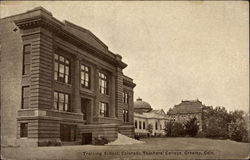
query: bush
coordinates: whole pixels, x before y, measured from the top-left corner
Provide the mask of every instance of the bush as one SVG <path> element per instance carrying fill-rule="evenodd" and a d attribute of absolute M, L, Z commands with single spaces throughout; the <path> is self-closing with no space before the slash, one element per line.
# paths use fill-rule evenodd
<path fill-rule="evenodd" d="M 94 144 L 99 145 L 103 145 L 108 143 L 109 142 L 106 137 L 101 136 L 103 137 L 94 138 Z"/>
<path fill-rule="evenodd" d="M 240 141 L 246 142 L 250 141 L 248 139 L 248 132 L 246 126 L 247 128 L 245 121 L 243 120 L 239 120 L 234 123 L 229 124 L 229 126 L 228 135 L 230 139 L 235 141 L 242 142 Z"/>
<path fill-rule="evenodd" d="M 57 140 L 43 140 L 45 141 L 40 141 L 38 142 L 38 146 L 61 146 L 61 144 L 62 146 L 61 141 Z"/>
<path fill-rule="evenodd" d="M 175 122 L 169 121 L 171 122 L 167 122 L 165 125 L 165 130 L 164 128 L 166 135 L 166 136 L 173 137 L 177 137 L 184 136 L 185 134 L 185 132 L 184 127 L 182 123 Z"/>
<path fill-rule="evenodd" d="M 200 138 L 205 138 L 206 136 L 207 135 L 203 132 L 198 132 L 195 137 Z"/>

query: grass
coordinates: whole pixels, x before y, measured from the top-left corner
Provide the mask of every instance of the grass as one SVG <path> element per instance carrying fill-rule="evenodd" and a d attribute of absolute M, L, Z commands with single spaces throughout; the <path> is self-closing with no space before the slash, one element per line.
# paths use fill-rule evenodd
<path fill-rule="evenodd" d="M 55 159 L 63 159 L 67 160 L 74 159 L 108 159 L 110 160 L 141 159 L 145 160 L 150 159 L 248 159 L 249 149 L 249 143 L 241 143 L 228 140 L 218 140 L 202 138 L 152 138 L 148 139 L 141 139 L 146 142 L 142 144 L 119 146 L 96 146 L 92 145 L 78 146 L 36 147 L 32 148 L 12 147 L 2 148 L 2 158 L 7 159 L 18 159 L 33 160 L 48 159 L 46 160 Z"/>

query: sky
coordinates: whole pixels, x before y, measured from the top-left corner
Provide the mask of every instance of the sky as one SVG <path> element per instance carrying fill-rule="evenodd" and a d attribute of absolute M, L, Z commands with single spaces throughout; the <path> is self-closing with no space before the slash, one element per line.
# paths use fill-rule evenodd
<path fill-rule="evenodd" d="M 12 15 L 25 12 L 36 7 L 41 6 L 53 13 L 53 16 L 61 21 L 66 20 L 90 30 L 93 33 L 106 44 L 113 53 L 122 55 L 123 61 L 129 65 L 124 71 L 124 74 L 134 79 L 136 86 L 134 89 L 134 99 L 141 98 L 145 101 L 151 104 L 154 109 L 164 109 L 165 111 L 184 100 L 194 100 L 198 98 L 204 105 L 223 106 L 230 111 L 238 109 L 249 111 L 249 9 L 248 2 L 244 1 L 191 1 L 160 1 L 156 2 L 150 1 L 128 1 L 124 2 L 112 1 L 98 1 L 92 2 L 70 1 L 72 2 L 62 1 L 58 2 L 54 1 L 41 2 L 37 1 L 16 1 L 14 2 L 1 2 L 1 9 L 0 14 L 1 18 Z"/>

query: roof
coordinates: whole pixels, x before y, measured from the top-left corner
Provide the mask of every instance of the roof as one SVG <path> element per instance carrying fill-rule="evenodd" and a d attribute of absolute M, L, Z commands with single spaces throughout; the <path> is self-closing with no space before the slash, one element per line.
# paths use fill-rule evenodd
<path fill-rule="evenodd" d="M 122 60 L 121 56 L 117 54 L 115 54 L 108 50 L 108 47 L 90 31 L 67 21 L 62 22 L 53 17 L 52 13 L 48 11 L 42 7 L 37 7 L 24 13 L 8 17 L 2 18 L 1 21 L 3 20 L 7 20 L 11 19 L 20 29 L 32 28 L 33 27 L 41 26 L 46 28 L 53 32 L 62 37 L 69 42 L 78 46 L 92 53 L 106 61 L 122 68 L 123 69 L 128 66 Z"/>
<path fill-rule="evenodd" d="M 135 108 L 140 109 L 151 109 L 151 105 L 147 102 L 141 100 L 143 99 L 139 98 L 134 102 L 134 108 L 137 109 Z"/>
<path fill-rule="evenodd" d="M 152 110 L 149 112 L 148 113 L 160 114 L 165 115 L 165 113 L 163 109 L 158 109 L 160 110 Z"/>
<path fill-rule="evenodd" d="M 198 100 L 193 100 L 191 101 L 183 101 L 179 104 L 174 106 L 173 109 L 169 109 L 168 114 L 176 114 L 191 113 L 198 113 L 202 112 L 202 107 L 203 107 L 202 103 Z"/>

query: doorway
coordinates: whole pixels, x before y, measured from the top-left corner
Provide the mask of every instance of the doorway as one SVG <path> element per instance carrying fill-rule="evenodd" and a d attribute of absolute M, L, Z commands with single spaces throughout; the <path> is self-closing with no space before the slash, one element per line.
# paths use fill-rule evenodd
<path fill-rule="evenodd" d="M 92 133 L 82 133 L 82 145 L 92 144 Z"/>
<path fill-rule="evenodd" d="M 90 116 L 91 112 L 90 114 L 91 104 L 91 100 L 86 98 L 81 98 L 81 111 L 83 114 L 83 120 L 85 120 L 89 121 L 91 117 L 90 118 L 91 114 Z"/>

